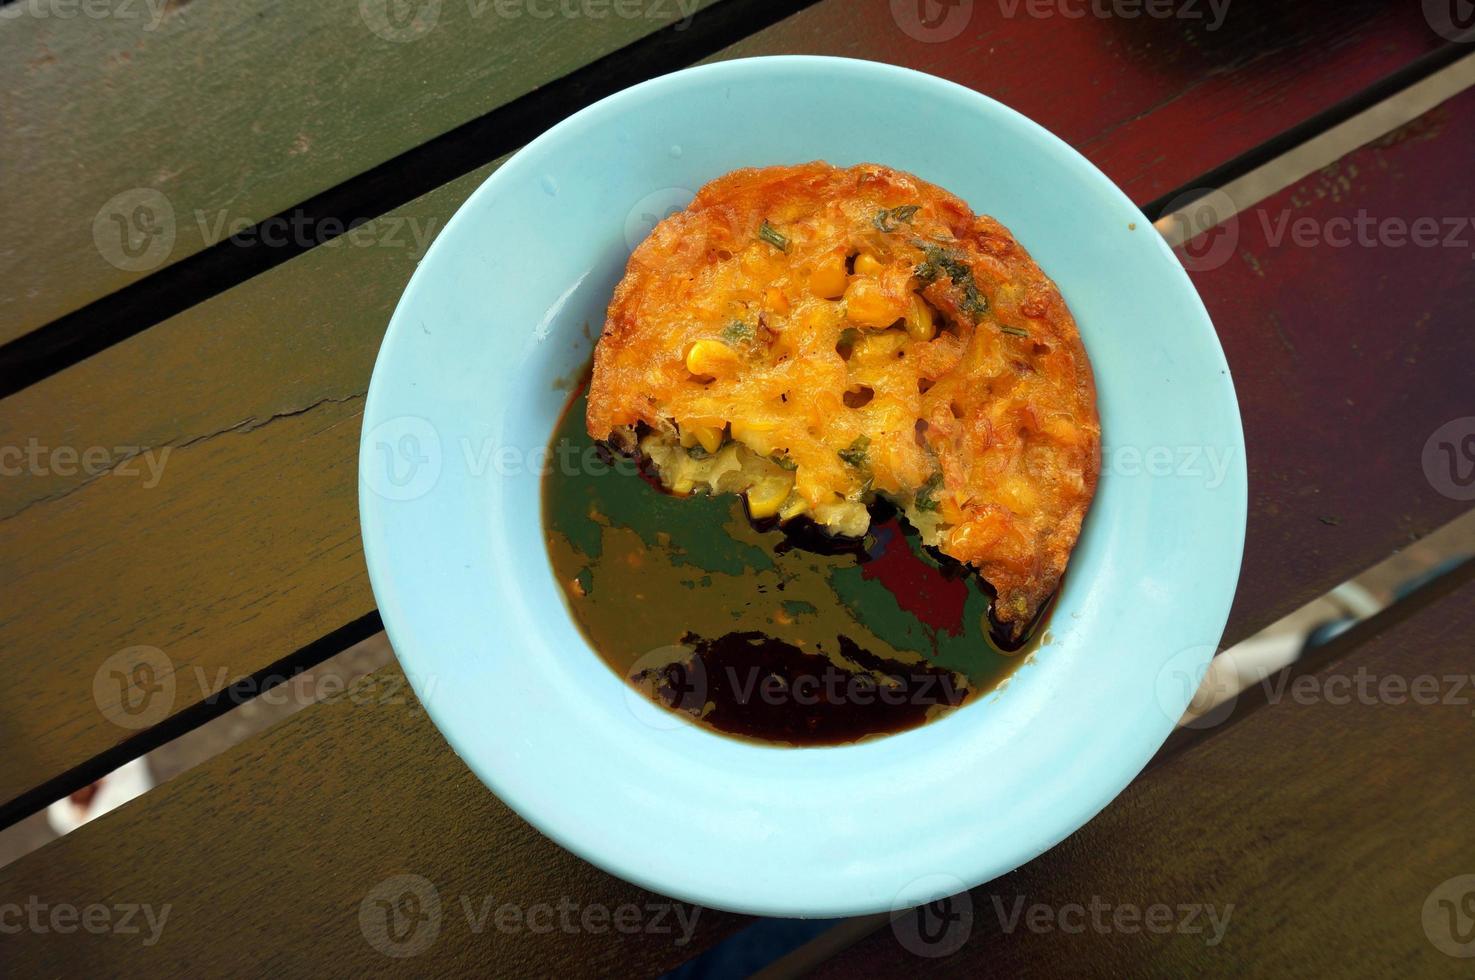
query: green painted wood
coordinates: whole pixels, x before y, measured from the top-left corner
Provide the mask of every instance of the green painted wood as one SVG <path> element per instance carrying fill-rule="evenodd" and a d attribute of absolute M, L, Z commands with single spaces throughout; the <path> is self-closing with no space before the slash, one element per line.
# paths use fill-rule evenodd
<path fill-rule="evenodd" d="M 0 60 L 8 74 L 0 103 L 0 342 L 7 341 L 113 291 L 312 196 L 669 24 L 678 23 L 715 0 L 637 0 L 615 4 L 558 4 L 541 0 L 320 0 L 305 4 L 281 0 L 112 0 L 52 3 L 24 0 L 0 8 Z"/>
<path fill-rule="evenodd" d="M 0 744 L 14 746 L 0 775 L 0 796 L 8 800 L 373 609 L 356 522 L 357 444 L 363 396 L 384 323 L 422 254 L 408 228 L 432 233 L 493 168 L 487 167 L 363 228 L 359 235 L 305 254 L 276 273 L 244 285 L 12 397 L 0 417 L 0 445 L 44 449 L 37 474 L 0 481 L 0 551 L 6 588 L 0 594 L 0 648 L 12 651 L 11 666 L 38 658 L 21 683 L 0 686 Z M 139 645 L 159 648 L 168 659 L 159 674 L 175 678 L 170 696 L 144 717 L 119 717 L 108 659 Z M 65 378 L 73 393 L 65 423 L 56 417 L 56 385 Z M 60 472 L 53 451 L 60 446 L 76 449 L 75 470 Z M 93 448 L 105 453 L 111 468 L 81 471 Z M 124 404 L 141 410 L 129 421 L 118 413 Z"/>

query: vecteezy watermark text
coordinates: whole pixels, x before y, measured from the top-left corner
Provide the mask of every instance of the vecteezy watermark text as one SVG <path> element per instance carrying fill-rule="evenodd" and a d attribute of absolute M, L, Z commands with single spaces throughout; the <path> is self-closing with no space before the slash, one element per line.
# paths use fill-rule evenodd
<path fill-rule="evenodd" d="M 1086 18 L 1132 20 L 1141 19 L 1202 21 L 1207 31 L 1217 31 L 1228 17 L 1231 0 L 996 0 L 999 13 L 1006 18 L 1025 16 L 1035 19 L 1059 18 L 1077 20 Z"/>
<path fill-rule="evenodd" d="M 1087 18 L 1125 20 L 1149 19 L 1160 20 L 1171 19 L 1203 23 L 1205 31 L 1217 31 L 1226 21 L 1232 0 L 990 0 L 889 0 L 893 22 L 909 37 L 925 43 L 945 43 L 961 35 L 973 21 L 978 7 L 1004 19 L 1020 18 L 1077 20 Z"/>
<path fill-rule="evenodd" d="M 93 701 L 106 718 L 121 727 L 135 731 L 157 724 L 170 715 L 183 684 L 189 703 L 242 705 L 253 701 L 272 706 L 348 702 L 354 705 L 420 706 L 402 675 L 369 674 L 354 678 L 327 669 L 235 677 L 230 667 L 220 666 L 209 670 L 195 663 L 182 670 L 158 647 L 139 645 L 122 650 L 103 661 L 93 675 Z M 415 678 L 421 697 L 432 698 L 438 679 L 434 674 Z"/>
<path fill-rule="evenodd" d="M 69 477 L 79 475 L 94 477 L 107 473 L 124 478 L 144 477 L 142 487 L 151 489 L 159 484 L 172 447 L 153 448 L 137 446 L 96 446 L 80 447 L 68 445 L 50 446 L 31 436 L 23 445 L 0 446 L 0 476 L 11 477 L 24 475 Z"/>
<path fill-rule="evenodd" d="M 440 227 L 437 218 L 386 214 L 369 219 L 314 215 L 300 209 L 264 218 L 254 218 L 221 210 L 195 209 L 192 214 L 194 229 L 191 237 L 188 217 L 178 216 L 170 198 L 154 188 L 133 188 L 113 196 L 98 209 L 92 224 L 94 245 L 104 260 L 116 268 L 131 272 L 148 272 L 163 266 L 171 257 L 181 236 L 206 248 L 228 241 L 235 248 L 282 248 L 302 250 L 339 247 L 401 249 L 422 257 Z"/>
<path fill-rule="evenodd" d="M 80 932 L 96 935 L 142 936 L 141 945 L 151 947 L 159 941 L 172 910 L 171 903 L 156 907 L 147 903 L 94 903 L 81 906 L 69 903 L 49 903 L 32 894 L 25 902 L 0 902 L 0 934 L 16 935 L 21 933 L 70 935 Z"/>
<path fill-rule="evenodd" d="M 1004 933 L 1012 933 L 1022 928 L 1032 933 L 1082 934 L 1089 931 L 1100 935 L 1148 933 L 1158 935 L 1175 934 L 1204 935 L 1204 946 L 1214 947 L 1222 942 L 1234 909 L 1233 902 L 1220 906 L 1201 903 L 1152 903 L 1145 906 L 1133 903 L 1113 903 L 1093 894 L 1088 902 L 1071 902 L 1055 905 L 1039 902 L 1029 903 L 1026 896 L 1018 895 L 1009 904 L 996 894 L 990 898 L 1001 929 Z"/>
<path fill-rule="evenodd" d="M 459 465 L 471 479 L 557 474 L 564 476 L 638 476 L 639 461 L 598 447 L 561 439 L 553 445 L 516 446 L 485 438 L 476 441 L 463 436 L 448 448 L 438 428 L 426 418 L 401 416 L 382 421 L 367 433 L 360 459 L 360 478 L 368 489 L 388 500 L 405 501 L 420 498 L 435 488 L 445 467 Z M 1142 477 L 1201 481 L 1210 491 L 1224 485 L 1240 454 L 1238 447 L 1198 445 L 1121 445 L 1102 448 L 1102 472 L 1126 478 Z"/>
<path fill-rule="evenodd" d="M 564 20 L 629 20 L 646 19 L 661 22 L 675 21 L 673 29 L 680 31 L 688 27 L 700 4 L 700 0 L 462 0 L 468 18 L 477 19 L 489 14 L 504 20 L 528 19 L 537 21 Z M 426 36 L 438 25 L 447 6 L 446 0 L 359 0 L 360 18 L 372 33 L 384 40 L 397 43 L 411 42 Z"/>
<path fill-rule="evenodd" d="M 196 209 L 194 217 L 202 242 L 208 247 L 226 239 L 238 247 L 298 248 L 331 247 L 345 244 L 357 248 L 371 247 L 411 249 L 415 255 L 423 255 L 436 230 L 438 220 L 388 214 L 374 219 L 358 218 L 347 221 L 332 216 L 315 217 L 299 211 L 255 221 L 223 211 L 212 214 Z"/>
<path fill-rule="evenodd" d="M 111 19 L 144 21 L 142 30 L 149 32 L 155 31 L 174 8 L 183 7 L 175 0 L 16 0 L 0 6 L 0 20 L 13 20 L 25 17 L 40 19 L 70 20 L 77 19 L 98 20 Z"/>
<path fill-rule="evenodd" d="M 1202 189 L 1183 193 L 1166 207 L 1157 225 L 1190 271 L 1211 271 L 1225 266 L 1238 251 L 1239 240 L 1247 230 L 1257 230 L 1267 249 L 1446 249 L 1461 251 L 1475 257 L 1475 217 L 1463 215 L 1377 215 L 1362 207 L 1353 214 L 1297 214 L 1295 208 L 1238 210 L 1233 200 L 1222 190 Z"/>

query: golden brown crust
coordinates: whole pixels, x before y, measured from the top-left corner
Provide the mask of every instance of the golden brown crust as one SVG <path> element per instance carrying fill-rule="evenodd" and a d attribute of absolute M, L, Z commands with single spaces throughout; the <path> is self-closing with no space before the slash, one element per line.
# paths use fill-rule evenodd
<path fill-rule="evenodd" d="M 974 214 L 960 199 L 911 175 L 872 164 L 843 169 L 816 163 L 734 171 L 704 186 L 686 210 L 666 218 L 636 250 L 615 293 L 596 353 L 587 417 L 590 435 L 606 440 L 642 423 L 657 431 L 718 434 L 794 467 L 794 500 L 811 512 L 830 502 L 885 492 L 949 555 L 974 565 L 999 594 L 995 616 L 1018 629 L 1028 623 L 1058 585 L 1096 487 L 1100 458 L 1100 430 L 1091 369 L 1073 319 L 1058 290 L 1002 224 Z"/>

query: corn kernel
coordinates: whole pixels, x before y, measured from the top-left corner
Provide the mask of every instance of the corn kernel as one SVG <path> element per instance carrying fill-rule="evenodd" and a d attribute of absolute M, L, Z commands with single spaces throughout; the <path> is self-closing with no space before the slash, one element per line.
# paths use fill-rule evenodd
<path fill-rule="evenodd" d="M 809 280 L 810 291 L 816 296 L 826 299 L 836 299 L 843 295 L 848 281 L 842 255 L 837 253 L 826 258 L 811 272 Z"/>
<path fill-rule="evenodd" d="M 906 331 L 912 339 L 920 341 L 929 341 L 937 334 L 931 308 L 921 296 L 913 294 L 911 303 L 906 320 Z"/>
<path fill-rule="evenodd" d="M 749 488 L 746 493 L 749 514 L 757 520 L 777 515 L 793 489 L 794 477 L 788 473 L 781 476 L 770 476 L 760 479 Z"/>
<path fill-rule="evenodd" d="M 749 433 L 769 432 L 777 428 L 777 422 L 771 419 L 759 419 L 755 420 L 734 420 L 730 425 L 735 438 L 742 439 L 738 432 Z"/>
<path fill-rule="evenodd" d="M 680 442 L 683 447 L 688 448 L 698 444 L 709 453 L 714 453 L 720 448 L 722 441 L 722 433 L 721 429 L 706 425 L 691 423 L 682 426 L 680 432 Z"/>
<path fill-rule="evenodd" d="M 1016 514 L 1032 514 L 1036 508 L 1038 499 L 1036 491 L 1029 481 L 1020 477 L 1003 480 L 995 489 L 995 495 Z"/>
<path fill-rule="evenodd" d="M 848 319 L 859 325 L 880 329 L 888 327 L 903 315 L 905 309 L 899 309 L 895 300 L 886 294 L 874 279 L 857 279 L 852 281 L 845 294 L 846 312 Z"/>
<path fill-rule="evenodd" d="M 692 345 L 686 356 L 686 366 L 693 375 L 719 377 L 729 374 L 738 366 L 740 358 L 736 351 L 721 341 L 715 340 L 699 340 Z"/>
<path fill-rule="evenodd" d="M 766 292 L 766 304 L 768 309 L 781 314 L 787 313 L 790 308 L 788 300 L 783 291 L 776 287 L 770 287 Z"/>
<path fill-rule="evenodd" d="M 1069 446 L 1075 446 L 1083 444 L 1085 440 L 1085 435 L 1070 419 L 1059 416 L 1053 416 L 1045 421 L 1042 427 L 1045 432 L 1059 443 Z"/>
<path fill-rule="evenodd" d="M 878 275 L 885 267 L 881 262 L 869 253 L 861 253 L 855 258 L 854 270 L 857 275 L 870 276 Z"/>
<path fill-rule="evenodd" d="M 862 335 L 853 345 L 851 358 L 860 362 L 871 361 L 893 356 L 899 350 L 907 339 L 906 334 L 898 331 L 887 331 Z"/>
<path fill-rule="evenodd" d="M 745 445 L 754 452 L 765 456 L 773 450 L 772 433 L 776 425 L 770 421 L 753 421 L 747 422 L 734 420 L 731 424 L 731 435 L 734 440 Z"/>

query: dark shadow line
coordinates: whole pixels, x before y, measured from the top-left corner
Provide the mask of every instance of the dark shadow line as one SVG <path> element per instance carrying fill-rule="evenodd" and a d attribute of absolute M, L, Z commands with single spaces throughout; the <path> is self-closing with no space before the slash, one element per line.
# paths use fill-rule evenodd
<path fill-rule="evenodd" d="M 1352 626 L 1329 641 L 1308 651 L 1299 660 L 1240 692 L 1234 700 L 1229 716 L 1211 726 L 1200 729 L 1182 728 L 1175 731 L 1144 769 L 1139 779 L 1188 750 L 1230 729 L 1243 720 L 1253 716 L 1272 703 L 1266 682 L 1284 676 L 1286 690 L 1299 676 L 1318 672 L 1345 658 L 1359 648 L 1400 626 L 1410 618 L 1475 581 L 1475 558 L 1467 558 L 1457 565 L 1424 582 L 1413 591 L 1394 600 L 1391 605 Z"/>
<path fill-rule="evenodd" d="M 1271 138 L 1263 143 L 1142 206 L 1143 212 L 1151 222 L 1162 218 L 1170 204 L 1176 210 L 1287 153 L 1378 103 L 1396 94 L 1475 51 L 1475 47 L 1462 43 L 1450 43 L 1419 58 L 1354 95 Z"/>
<path fill-rule="evenodd" d="M 192 704 L 153 727 L 132 736 L 80 764 L 0 805 L 0 830 L 38 812 L 107 775 L 126 763 L 141 757 L 291 679 L 381 631 L 384 627 L 376 609 L 265 667 Z"/>

